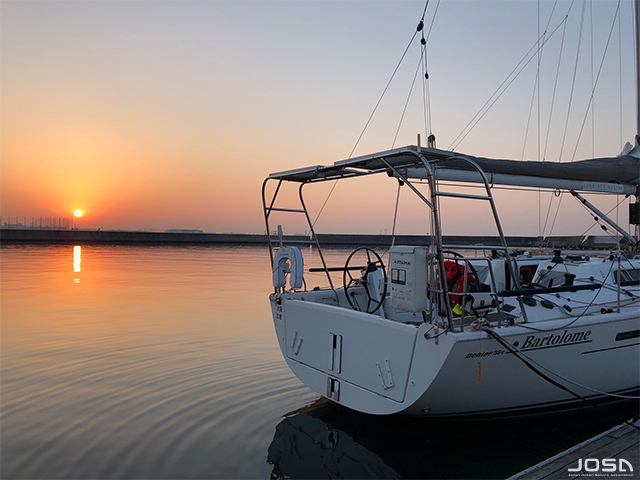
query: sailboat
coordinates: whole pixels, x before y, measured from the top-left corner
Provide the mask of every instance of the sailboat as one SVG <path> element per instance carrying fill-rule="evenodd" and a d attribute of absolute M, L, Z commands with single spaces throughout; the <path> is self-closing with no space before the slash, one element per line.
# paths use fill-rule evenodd
<path fill-rule="evenodd" d="M 525 415 L 580 408 L 594 403 L 638 399 L 640 384 L 640 263 L 638 230 L 640 201 L 640 114 L 638 110 L 636 140 L 617 156 L 570 162 L 531 162 L 485 158 L 416 144 L 335 162 L 270 174 L 263 184 L 262 197 L 267 233 L 273 212 L 300 214 L 306 218 L 322 264 L 327 279 L 329 287 L 306 290 L 303 252 L 299 247 L 269 240 L 274 290 L 269 296 L 277 340 L 288 366 L 303 383 L 322 396 L 354 410 L 377 415 L 416 415 L 442 418 Z M 307 187 L 339 179 L 352 181 L 378 174 L 407 186 L 428 209 L 433 232 L 429 245 L 391 245 L 388 260 L 372 249 L 364 246 L 354 250 L 342 266 L 328 266 L 304 200 Z M 512 251 L 507 243 L 491 190 L 496 184 L 569 192 L 622 239 L 620 249 L 602 256 L 570 255 L 557 250 L 547 256 Z M 496 245 L 458 245 L 444 243 L 440 201 L 450 197 L 487 204 L 498 235 Z M 633 236 L 582 196 L 588 192 L 636 197 L 630 205 L 630 223 L 637 226 Z M 283 207 L 277 201 L 282 185 L 298 185 L 300 205 Z M 481 194 L 462 193 L 449 189 L 450 182 L 481 186 Z M 640 52 L 640 0 L 635 0 L 636 52 Z M 636 61 L 637 95 L 640 95 L 640 67 Z M 472 251 L 491 251 L 490 255 L 465 254 Z M 337 273 L 342 279 L 342 286 L 331 277 Z"/>

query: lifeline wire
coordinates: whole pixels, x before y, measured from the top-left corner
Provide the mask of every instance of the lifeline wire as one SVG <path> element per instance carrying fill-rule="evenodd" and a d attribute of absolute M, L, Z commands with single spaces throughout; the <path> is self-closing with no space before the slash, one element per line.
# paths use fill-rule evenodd
<path fill-rule="evenodd" d="M 578 394 L 570 390 L 566 387 L 554 381 L 530 365 L 529 362 L 546 371 L 550 374 L 575 386 L 603 395 L 617 398 L 633 400 L 640 399 L 640 396 L 614 394 L 609 392 L 604 392 L 575 382 L 551 370 L 537 362 L 527 355 L 521 350 L 510 343 L 500 335 L 493 331 L 485 328 L 483 331 L 487 332 L 503 346 L 518 358 L 524 362 L 527 366 L 533 369 L 533 371 L 560 388 L 585 401 L 587 400 Z"/>
<path fill-rule="evenodd" d="M 591 402 L 586 398 L 574 392 L 567 387 L 552 379 L 536 368 L 532 363 L 536 363 L 525 355 L 495 332 L 489 329 L 484 330 L 485 331 L 527 366 L 531 370 L 539 376 L 550 383 L 597 409 L 599 408 L 597 405 Z M 603 393 L 605 395 L 630 399 L 635 399 L 638 397 L 628 397 L 615 394 Z M 637 430 L 640 430 L 640 428 L 627 420 L 625 419 L 623 423 L 630 425 Z M 607 410 L 603 410 L 611 416 L 615 418 L 619 418 Z"/>
<path fill-rule="evenodd" d="M 588 309 L 592 306 L 602 289 L 600 289 L 594 295 L 591 301 L 587 306 L 582 313 L 577 316 L 571 321 L 563 326 L 549 329 L 539 329 L 529 326 L 521 325 L 521 327 L 539 332 L 548 332 L 560 330 L 564 329 L 568 327 L 573 324 L 587 313 Z M 609 276 L 613 268 L 613 262 L 608 272 L 605 276 L 605 280 Z"/>

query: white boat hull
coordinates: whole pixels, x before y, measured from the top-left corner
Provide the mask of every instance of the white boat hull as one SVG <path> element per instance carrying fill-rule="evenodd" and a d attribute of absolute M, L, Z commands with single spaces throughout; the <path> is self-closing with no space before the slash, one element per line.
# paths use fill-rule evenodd
<path fill-rule="evenodd" d="M 290 368 L 301 381 L 319 394 L 348 407 L 365 413 L 443 416 L 496 416 L 506 414 L 522 415 L 545 409 L 579 408 L 586 404 L 578 396 L 593 399 L 605 396 L 576 384 L 607 393 L 632 391 L 640 385 L 640 340 L 637 333 L 640 326 L 640 310 L 632 308 L 621 314 L 612 313 L 584 316 L 565 328 L 559 328 L 570 323 L 568 319 L 547 322 L 532 326 L 540 330 L 558 329 L 547 333 L 535 331 L 522 326 L 495 329 L 496 333 L 543 367 L 575 383 L 570 383 L 542 369 L 537 368 L 554 381 L 567 387 L 574 395 L 537 374 L 486 332 L 445 333 L 435 338 L 433 325 L 426 323 L 419 325 L 404 324 L 372 315 L 285 295 L 276 303 L 275 296 L 271 297 L 275 327 L 283 354 Z"/>

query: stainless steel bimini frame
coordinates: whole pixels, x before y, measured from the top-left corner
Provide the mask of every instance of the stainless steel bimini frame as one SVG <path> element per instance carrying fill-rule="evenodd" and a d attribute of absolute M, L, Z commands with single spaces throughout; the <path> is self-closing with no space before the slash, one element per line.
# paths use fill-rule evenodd
<path fill-rule="evenodd" d="M 311 242 L 316 244 L 331 290 L 336 291 L 312 222 L 309 216 L 304 199 L 303 190 L 306 185 L 311 183 L 383 173 L 399 178 L 430 208 L 433 222 L 433 241 L 431 246 L 435 246 L 435 257 L 439 272 L 445 272 L 445 249 L 459 246 L 443 244 L 440 216 L 440 197 L 454 197 L 489 201 L 501 244 L 497 246 L 468 246 L 464 248 L 488 248 L 504 251 L 505 260 L 516 289 L 520 289 L 519 280 L 513 262 L 508 253 L 508 248 L 493 199 L 489 182 L 482 168 L 473 160 L 465 156 L 453 155 L 449 152 L 435 149 L 422 149 L 418 146 L 408 146 L 389 151 L 342 161 L 329 166 L 315 166 L 272 174 L 263 182 L 262 197 L 266 229 L 271 261 L 273 263 L 274 253 L 269 218 L 274 211 L 304 214 L 311 231 Z M 486 195 L 470 195 L 439 190 L 438 169 L 452 161 L 467 165 L 467 169 L 476 171 L 485 187 Z M 276 208 L 275 203 L 283 181 L 300 183 L 299 190 L 299 197 L 301 208 Z M 453 330 L 453 313 L 445 274 L 439 276 L 440 285 L 435 286 L 433 299 L 441 311 L 446 314 L 450 330 Z M 430 201 L 409 180 L 405 172 L 419 166 L 425 170 L 430 192 Z M 278 182 L 272 197 L 267 203 L 266 186 L 270 180 Z M 520 296 L 518 296 L 524 321 L 527 321 L 525 307 Z M 497 299 L 496 286 L 492 285 L 492 294 Z M 466 300 L 466 281 L 463 294 L 463 304 Z M 461 257 L 465 264 L 465 270 L 468 269 L 468 261 Z M 496 302 L 499 313 L 499 302 Z M 461 320 L 460 329 L 464 326 Z"/>
<path fill-rule="evenodd" d="M 268 208 L 266 205 L 266 186 L 269 180 L 275 180 L 270 176 L 263 182 L 262 193 L 263 206 L 265 219 L 266 235 L 270 254 L 271 264 L 273 264 L 274 254 L 274 249 L 271 237 L 271 232 L 269 222 L 269 215 L 274 211 L 296 213 L 303 213 L 311 230 L 311 240 L 305 243 L 315 244 L 317 246 L 319 255 L 328 279 L 331 288 L 335 293 L 335 288 L 320 245 L 317 239 L 314 227 L 307 210 L 303 195 L 303 187 L 311 181 L 303 181 L 299 187 L 299 197 L 302 209 L 280 208 L 273 207 L 283 180 L 283 178 L 278 179 L 278 183 Z M 299 244 L 304 242 L 295 240 L 295 244 Z"/>

